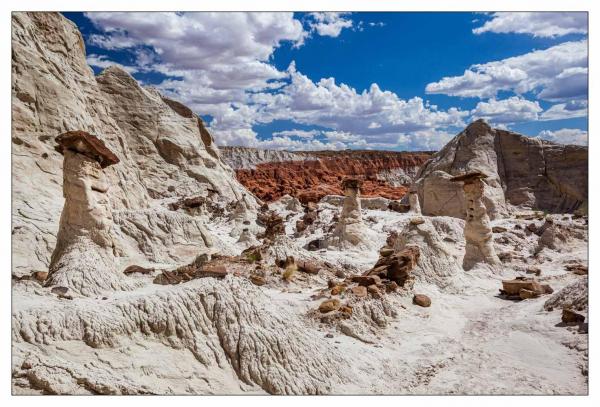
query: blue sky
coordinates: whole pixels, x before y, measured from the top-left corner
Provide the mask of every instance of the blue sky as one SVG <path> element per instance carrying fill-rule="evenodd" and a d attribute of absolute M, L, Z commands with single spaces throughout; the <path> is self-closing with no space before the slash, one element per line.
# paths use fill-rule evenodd
<path fill-rule="evenodd" d="M 438 149 L 472 120 L 483 117 L 493 125 L 558 142 L 587 144 L 587 15 L 583 13 L 428 13 L 64 13 L 83 31 L 89 63 L 97 74 L 111 64 L 119 64 L 145 85 L 155 86 L 162 92 L 189 105 L 209 123 L 209 128 L 219 144 L 291 149 L 361 149 L 422 150 Z"/>

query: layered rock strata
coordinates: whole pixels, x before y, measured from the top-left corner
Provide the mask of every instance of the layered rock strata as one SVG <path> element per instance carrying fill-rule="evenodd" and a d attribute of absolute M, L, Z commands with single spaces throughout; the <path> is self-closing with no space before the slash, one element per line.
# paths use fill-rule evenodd
<path fill-rule="evenodd" d="M 526 137 L 510 131 L 491 128 L 484 120 L 478 120 L 472 123 L 422 166 L 415 182 L 424 214 L 450 216 L 464 219 L 465 215 L 461 187 L 449 181 L 454 176 L 479 170 L 489 176 L 484 181 L 483 201 L 492 220 L 506 216 L 510 207 L 515 206 L 551 212 L 571 212 L 587 204 L 588 151 L 587 147 L 570 145 L 561 145 L 538 139 Z"/>
<path fill-rule="evenodd" d="M 300 199 L 303 203 L 316 202 L 326 195 L 342 195 L 343 191 L 340 187 L 340 180 L 347 178 L 358 178 L 362 180 L 362 195 L 372 197 L 380 196 L 390 199 L 401 199 L 407 192 L 406 186 L 411 183 L 419 168 L 431 156 L 430 152 L 357 151 L 319 152 L 292 152 L 235 147 L 222 147 L 223 159 L 235 168 L 237 179 L 258 197 L 268 202 L 274 201 L 287 194 Z"/>

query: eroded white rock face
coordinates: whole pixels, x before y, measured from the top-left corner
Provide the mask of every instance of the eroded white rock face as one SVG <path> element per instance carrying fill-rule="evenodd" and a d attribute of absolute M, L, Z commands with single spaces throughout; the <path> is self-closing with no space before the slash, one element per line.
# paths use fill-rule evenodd
<path fill-rule="evenodd" d="M 12 47 L 12 82 L 13 230 L 13 274 L 20 276 L 29 274 L 34 270 L 47 270 L 56 241 L 63 202 L 62 191 L 62 157 L 54 148 L 54 137 L 67 131 L 82 130 L 98 136 L 123 164 L 105 169 L 106 182 L 111 186 L 111 209 L 115 214 L 115 228 L 113 236 L 119 249 L 117 262 L 125 264 L 142 259 L 175 262 L 191 260 L 201 250 L 208 250 L 212 239 L 197 217 L 175 214 L 164 205 L 164 199 L 174 199 L 197 195 L 211 196 L 226 203 L 238 200 L 247 192 L 235 179 L 233 171 L 221 161 L 218 149 L 200 119 L 184 106 L 162 97 L 156 90 L 143 88 L 126 72 L 113 66 L 96 78 L 86 62 L 84 40 L 74 24 L 57 13 L 13 13 Z M 251 212 L 257 204 L 250 195 L 247 199 Z M 132 241 L 132 236 L 141 237 L 139 244 Z"/>
<path fill-rule="evenodd" d="M 394 246 L 394 251 L 399 252 L 410 246 L 418 246 L 420 253 L 419 259 L 416 266 L 411 273 L 418 280 L 435 284 L 442 288 L 452 285 L 453 278 L 463 272 L 461 265 L 463 254 L 464 240 L 460 239 L 461 231 L 464 223 L 462 220 L 450 217 L 415 217 L 410 220 L 400 232 Z"/>
<path fill-rule="evenodd" d="M 427 215 L 442 216 L 465 217 L 461 200 L 460 185 L 450 183 L 449 179 L 453 176 L 476 171 L 482 172 L 488 175 L 485 184 L 483 201 L 492 220 L 503 218 L 507 215 L 510 205 L 552 212 L 569 212 L 585 204 L 587 200 L 587 147 L 561 145 L 523 136 L 512 132 L 492 128 L 482 120 L 476 120 L 453 139 L 430 160 L 422 166 L 414 184 L 418 191 L 423 213 Z"/>
<path fill-rule="evenodd" d="M 13 311 L 13 345 L 16 369 L 15 376 L 23 378 L 32 388 L 56 394 L 74 394 L 94 392 L 105 394 L 169 393 L 166 381 L 156 379 L 148 384 L 153 375 L 143 370 L 130 375 L 120 373 L 126 369 L 113 366 L 109 375 L 87 364 L 98 355 L 117 353 L 133 356 L 132 340 L 143 340 L 149 347 L 186 351 L 187 359 L 180 361 L 189 371 L 200 375 L 200 382 L 235 374 L 220 390 L 221 394 L 239 391 L 239 381 L 256 386 L 271 394 L 327 394 L 334 384 L 349 380 L 345 373 L 349 368 L 337 350 L 311 333 L 291 314 L 274 306 L 260 290 L 248 281 L 228 276 L 225 280 L 201 279 L 179 286 L 154 286 L 138 293 L 123 293 L 103 302 L 92 299 L 78 298 L 67 303 L 55 300 L 40 306 L 28 301 L 17 302 Z M 194 379 L 186 389 L 180 385 L 187 380 L 185 371 L 179 370 L 176 383 L 177 393 L 199 393 L 202 389 Z M 75 350 L 76 355 L 66 358 L 63 353 L 29 352 L 38 346 L 51 349 L 55 346 Z M 163 370 L 172 364 L 165 360 Z"/>

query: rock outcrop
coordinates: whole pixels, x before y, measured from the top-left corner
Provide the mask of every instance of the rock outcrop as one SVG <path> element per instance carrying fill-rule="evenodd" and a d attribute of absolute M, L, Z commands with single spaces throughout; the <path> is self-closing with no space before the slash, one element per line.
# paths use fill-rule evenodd
<path fill-rule="evenodd" d="M 354 151 L 292 152 L 236 147 L 222 147 L 223 159 L 235 168 L 237 179 L 258 197 L 268 202 L 274 201 L 287 194 L 297 198 L 304 203 L 318 201 L 326 195 L 343 195 L 339 181 L 345 178 L 359 178 L 362 182 L 362 195 L 373 197 L 379 196 L 391 199 L 400 199 L 407 193 L 406 186 L 411 183 L 420 166 L 431 157 L 431 152 Z"/>
<path fill-rule="evenodd" d="M 467 270 L 471 269 L 475 264 L 482 262 L 492 265 L 499 265 L 500 261 L 494 250 L 493 241 L 493 233 L 486 207 L 483 202 L 485 186 L 483 181 L 488 176 L 480 172 L 472 172 L 451 179 L 451 182 L 462 183 L 466 205 L 466 218 L 464 232 L 466 245 L 463 263 L 463 267 Z"/>
<path fill-rule="evenodd" d="M 529 138 L 509 131 L 492 128 L 481 119 L 472 123 L 422 166 L 414 185 L 418 190 L 424 214 L 449 216 L 465 218 L 464 203 L 461 196 L 460 186 L 450 182 L 450 177 L 478 170 L 488 175 L 486 179 L 483 200 L 489 215 L 492 220 L 505 216 L 510 206 L 524 207 L 551 212 L 572 212 L 587 202 L 587 171 L 588 151 L 587 147 L 557 144 L 534 138 Z"/>
<path fill-rule="evenodd" d="M 247 191 L 236 181 L 234 171 L 222 161 L 215 143 L 199 118 L 183 105 L 163 97 L 154 89 L 141 87 L 125 70 L 111 66 L 96 78 L 86 61 L 84 42 L 76 26 L 58 13 L 12 13 L 12 96 L 13 248 L 13 274 L 17 276 L 48 268 L 56 242 L 62 205 L 62 156 L 55 150 L 54 140 L 57 135 L 70 131 L 81 130 L 99 136 L 106 146 L 122 163 L 103 170 L 111 189 L 110 209 L 114 220 L 113 238 L 117 241 L 119 262 L 127 264 L 149 261 L 187 261 L 214 243 L 200 218 L 169 210 L 164 203 L 166 199 L 175 201 L 192 196 L 202 196 L 222 205 L 239 200 Z M 248 197 L 252 211 L 256 205 L 253 197 Z"/>
<path fill-rule="evenodd" d="M 103 290 L 129 288 L 128 284 L 123 281 L 125 277 L 117 271 L 114 260 L 116 253 L 115 245 L 111 233 L 113 222 L 110 206 L 109 185 L 103 169 L 120 161 L 97 137 L 81 131 L 66 132 L 57 137 L 58 149 L 64 156 L 63 173 L 63 189 L 65 203 L 61 216 L 56 246 L 52 255 L 46 285 L 66 287 L 75 292 L 86 295 L 98 294 Z"/>
<path fill-rule="evenodd" d="M 462 220 L 450 217 L 435 217 L 431 218 L 415 217 L 410 220 L 399 233 L 392 246 L 396 254 L 408 249 L 417 248 L 420 254 L 417 263 L 411 273 L 415 280 L 432 283 L 442 288 L 452 286 L 452 278 L 463 271 L 461 266 L 462 252 L 459 247 L 462 242 L 462 231 L 464 223 Z"/>

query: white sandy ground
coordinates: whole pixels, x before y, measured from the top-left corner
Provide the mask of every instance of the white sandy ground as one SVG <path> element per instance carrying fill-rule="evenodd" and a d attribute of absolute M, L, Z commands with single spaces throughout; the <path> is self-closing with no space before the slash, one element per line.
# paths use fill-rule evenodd
<path fill-rule="evenodd" d="M 260 287 L 274 307 L 287 311 L 301 321 L 307 335 L 326 341 L 348 360 L 350 382 L 334 384 L 331 394 L 586 394 L 588 390 L 587 373 L 587 334 L 576 333 L 576 328 L 561 326 L 561 309 L 546 312 L 542 306 L 549 296 L 517 302 L 505 300 L 498 296 L 501 280 L 525 274 L 515 268 L 528 265 L 517 261 L 500 272 L 493 272 L 485 267 L 478 267 L 454 277 L 454 287 L 442 289 L 432 284 L 415 283 L 414 292 L 427 294 L 432 300 L 431 308 L 421 308 L 412 304 L 412 296 L 388 295 L 387 299 L 396 307 L 399 314 L 371 337 L 375 343 L 367 343 L 343 334 L 335 327 L 310 321 L 306 314 L 317 308 L 322 299 L 310 299 L 323 285 L 285 289 Z M 265 393 L 259 386 L 241 383 L 231 365 L 224 363 L 208 368 L 196 361 L 190 351 L 171 347 L 141 334 L 124 340 L 115 348 L 92 349 L 81 341 L 57 342 L 43 346 L 21 343 L 14 345 L 13 353 L 39 352 L 74 361 L 109 375 L 117 372 L 140 388 L 154 392 L 179 394 L 189 392 L 206 394 Z M 377 237 L 372 250 L 323 250 L 311 253 L 332 263 L 354 267 L 359 270 L 369 269 L 378 258 L 377 248 L 383 246 L 390 230 L 401 230 L 411 216 L 388 211 L 363 210 L 363 219 Z M 563 252 L 544 250 L 546 261 L 536 265 L 542 269 L 541 280 L 551 285 L 556 292 L 569 283 L 585 277 L 572 274 L 564 269 L 564 262 L 576 260 L 587 264 L 587 241 L 579 240 Z M 228 254 L 238 254 L 242 249 L 229 234 L 232 226 L 229 222 L 212 220 L 206 226 L 218 238 L 218 250 Z M 13 313 L 39 307 L 58 300 L 47 295 L 32 295 L 32 289 L 18 289 L 13 294 Z M 155 292 L 163 287 L 148 285 L 134 292 L 112 293 L 108 301 Z M 294 239 L 299 249 L 313 239 L 324 236 L 323 228 L 319 226 L 308 234 Z M 332 216 L 339 208 L 321 203 L 320 224 L 328 225 Z M 21 378 L 13 380 L 14 393 L 36 393 Z M 529 236 L 520 251 L 529 257 L 538 236 Z M 493 223 L 511 229 L 518 223 L 524 226 L 531 221 L 508 219 Z M 292 237 L 294 223 L 303 215 L 294 213 L 287 221 L 286 232 Z M 501 253 L 509 246 L 496 243 L 496 250 Z M 92 305 L 99 299 L 75 299 Z"/>

